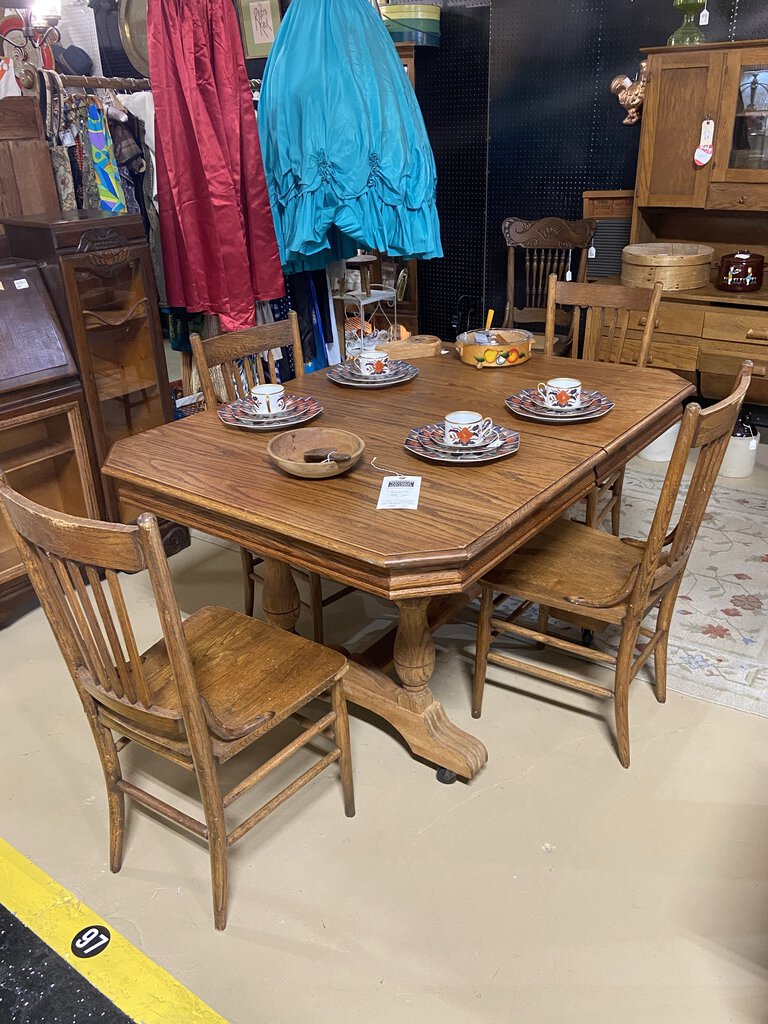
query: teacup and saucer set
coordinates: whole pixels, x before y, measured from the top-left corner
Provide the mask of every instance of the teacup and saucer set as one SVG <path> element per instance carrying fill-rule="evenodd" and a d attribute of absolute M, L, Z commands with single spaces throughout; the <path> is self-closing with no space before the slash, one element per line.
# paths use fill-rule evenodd
<path fill-rule="evenodd" d="M 386 351 L 374 349 L 365 349 L 347 361 L 329 368 L 327 376 L 332 382 L 346 386 L 370 388 L 386 387 L 407 382 L 418 376 L 418 368 L 402 360 L 392 360 Z"/>
<path fill-rule="evenodd" d="M 217 410 L 219 418 L 225 425 L 258 431 L 274 431 L 296 426 L 310 421 L 322 412 L 322 407 L 315 398 L 286 394 L 284 387 L 279 384 L 263 384 L 252 389 L 248 398 L 240 399 L 228 405 L 220 406 Z"/>
<path fill-rule="evenodd" d="M 493 423 L 492 419 L 477 412 L 461 410 L 447 414 L 443 422 L 412 429 L 407 436 L 404 445 L 407 451 L 431 460 L 452 464 L 472 464 L 493 461 L 515 453 L 519 447 L 519 433 Z"/>
<path fill-rule="evenodd" d="M 582 422 L 599 418 L 612 410 L 615 404 L 600 392 L 583 389 L 580 379 L 566 377 L 557 377 L 540 384 L 535 388 L 528 388 L 507 398 L 505 402 L 508 409 L 520 417 L 546 422 Z"/>

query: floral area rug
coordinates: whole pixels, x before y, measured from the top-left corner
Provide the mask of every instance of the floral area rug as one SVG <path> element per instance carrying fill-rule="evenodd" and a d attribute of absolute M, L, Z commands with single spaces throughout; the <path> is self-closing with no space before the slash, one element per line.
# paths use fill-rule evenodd
<path fill-rule="evenodd" d="M 669 688 L 721 704 L 768 717 L 768 496 L 718 484 L 713 492 L 681 586 L 670 633 L 668 675 Z M 661 483 L 659 477 L 628 470 L 625 477 L 621 535 L 645 538 L 655 510 Z M 605 646 L 613 646 L 609 635 Z"/>

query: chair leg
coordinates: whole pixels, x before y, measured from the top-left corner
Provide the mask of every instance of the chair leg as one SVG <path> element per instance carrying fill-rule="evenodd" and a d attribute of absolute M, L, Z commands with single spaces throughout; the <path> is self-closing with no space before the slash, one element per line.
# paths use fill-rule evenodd
<path fill-rule="evenodd" d="M 203 765 L 196 764 L 196 771 L 208 832 L 208 840 L 211 869 L 214 923 L 216 930 L 225 930 L 227 918 L 228 884 L 227 873 L 227 837 L 222 796 L 220 785 L 212 757 L 208 757 Z"/>
<path fill-rule="evenodd" d="M 243 572 L 244 602 L 244 608 L 245 614 L 252 617 L 254 613 L 255 597 L 255 582 L 252 575 L 253 574 L 254 562 L 253 555 L 245 548 L 241 547 L 240 550 Z"/>
<path fill-rule="evenodd" d="M 323 598 L 322 593 L 322 583 L 321 578 L 318 574 L 310 572 L 308 575 L 313 636 L 314 641 L 320 644 L 324 644 Z"/>
<path fill-rule="evenodd" d="M 682 577 L 663 598 L 659 608 L 656 627 L 657 631 L 662 631 L 662 635 L 654 651 L 654 673 L 655 677 L 654 688 L 657 701 L 662 704 L 666 701 L 667 663 L 669 630 Z"/>
<path fill-rule="evenodd" d="M 629 689 L 631 680 L 631 670 L 634 658 L 634 648 L 640 625 L 639 621 L 631 625 L 625 623 L 619 648 L 615 671 L 614 702 L 615 719 L 618 751 L 620 761 L 623 767 L 630 768 L 630 744 L 628 710 Z"/>
<path fill-rule="evenodd" d="M 487 666 L 487 658 L 489 650 L 491 637 L 491 621 L 493 610 L 493 590 L 483 586 L 481 598 L 481 605 L 476 638 L 476 654 L 472 696 L 472 717 L 477 719 L 481 716 Z"/>
<path fill-rule="evenodd" d="M 621 505 L 624 479 L 624 471 L 623 469 L 614 482 L 611 489 L 614 503 L 611 509 L 611 532 L 616 536 L 620 536 Z"/>
<path fill-rule="evenodd" d="M 336 716 L 335 727 L 334 725 L 336 743 L 340 751 L 339 764 L 344 801 L 345 813 L 347 817 L 353 817 L 355 813 L 354 789 L 348 714 L 346 700 L 343 690 L 343 680 L 338 680 L 331 685 L 332 708 Z"/>
<path fill-rule="evenodd" d="M 595 486 L 586 496 L 586 512 L 585 521 L 586 525 L 594 529 L 599 528 L 598 515 L 598 509 L 597 490 Z"/>
<path fill-rule="evenodd" d="M 111 731 L 99 722 L 94 704 L 89 696 L 80 694 L 90 724 L 99 755 L 105 780 L 108 802 L 110 871 L 116 873 L 120 871 L 123 859 L 125 832 L 125 798 L 123 793 L 117 789 L 117 784 L 122 778 L 119 757 Z"/>
<path fill-rule="evenodd" d="M 543 605 L 539 605 L 538 620 L 537 625 L 538 631 L 545 634 L 547 633 L 549 616 L 550 613 L 549 608 Z"/>

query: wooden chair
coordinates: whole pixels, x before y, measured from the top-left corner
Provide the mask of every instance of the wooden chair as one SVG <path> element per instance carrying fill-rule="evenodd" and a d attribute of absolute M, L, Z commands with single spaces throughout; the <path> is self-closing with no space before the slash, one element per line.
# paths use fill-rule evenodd
<path fill-rule="evenodd" d="M 207 408 L 214 409 L 218 402 L 214 380 L 214 374 L 226 393 L 226 400 L 230 402 L 247 397 L 251 389 L 258 384 L 278 383 L 273 349 L 289 345 L 292 349 L 296 377 L 303 377 L 304 371 L 302 348 L 297 315 L 292 310 L 286 320 L 202 340 L 198 334 L 190 334 L 191 346 Z M 329 604 L 350 594 L 354 588 L 345 587 L 324 598 L 322 592 L 321 577 L 316 574 L 295 570 L 308 580 L 310 596 L 309 605 L 312 618 L 313 638 L 318 643 L 324 643 L 323 609 Z M 264 559 L 241 547 L 244 589 L 244 606 L 246 614 L 254 615 L 256 568 Z M 268 355 L 266 372 L 262 354 Z"/>
<path fill-rule="evenodd" d="M 575 281 L 586 280 L 588 250 L 593 240 L 597 223 L 594 219 L 567 221 L 552 216 L 534 221 L 508 217 L 502 224 L 502 232 L 508 248 L 507 278 L 507 299 L 502 327 L 524 327 L 544 324 L 548 281 L 552 274 L 563 280 L 569 271 Z M 570 322 L 566 314 L 558 315 L 558 324 L 565 328 Z"/>
<path fill-rule="evenodd" d="M 663 289 L 658 281 L 651 290 L 598 283 L 563 282 L 553 274 L 549 278 L 546 314 L 544 351 L 546 355 L 554 354 L 559 307 L 571 306 L 569 334 L 571 358 L 633 364 L 644 368 L 650 361 L 650 351 Z M 612 533 L 619 536 L 624 468 L 598 482 L 586 499 L 586 524 L 597 529 L 610 512 Z M 628 337 L 632 313 L 637 313 L 643 329 L 639 339 Z"/>
<path fill-rule="evenodd" d="M 126 795 L 208 842 L 211 863 L 215 927 L 223 930 L 227 914 L 227 849 L 330 764 L 339 761 L 346 814 L 355 814 L 346 704 L 341 681 L 348 664 L 341 654 L 228 609 L 206 606 L 182 622 L 155 517 L 141 514 L 137 526 L 114 525 L 52 512 L 12 491 L 0 472 L 0 511 L 13 536 L 77 689 L 94 736 L 106 782 L 110 825 L 110 869 L 119 872 L 123 857 Z M 127 742 L 134 742 L 195 773 L 202 801 L 205 821 L 200 821 L 123 778 L 118 753 Z M 298 715 L 305 730 L 226 793 L 222 793 L 216 769 L 330 688 L 332 709 L 315 722 Z M 224 811 L 289 756 L 332 727 L 332 749 L 241 823 L 228 830 Z M 133 573 L 148 570 L 162 629 L 162 639 L 140 655 L 120 584 L 119 572 Z"/>
<path fill-rule="evenodd" d="M 656 700 L 666 700 L 667 645 L 673 611 L 684 571 L 751 377 L 752 363 L 744 362 L 732 395 L 704 411 L 697 403 L 687 406 L 647 540 L 628 540 L 564 519 L 555 521 L 481 580 L 482 594 L 472 701 L 472 717 L 480 717 L 488 662 L 600 697 L 613 697 L 619 758 L 623 767 L 630 767 L 628 696 L 630 682 L 650 657 L 654 656 Z M 493 639 L 504 632 L 613 669 L 614 689 L 590 679 L 489 650 Z M 578 625 L 594 630 L 612 623 L 622 630 L 617 655 L 584 647 L 548 633 L 549 614 L 561 612 Z M 690 450 L 698 449 L 697 461 L 677 523 L 670 532 L 670 523 Z M 493 618 L 494 593 L 519 597 L 522 601 L 508 619 Z M 515 620 L 532 605 L 539 605 L 538 629 L 521 626 Z M 643 627 L 643 620 L 655 608 L 659 609 L 655 626 Z M 635 647 L 639 637 L 645 642 L 638 656 Z"/>

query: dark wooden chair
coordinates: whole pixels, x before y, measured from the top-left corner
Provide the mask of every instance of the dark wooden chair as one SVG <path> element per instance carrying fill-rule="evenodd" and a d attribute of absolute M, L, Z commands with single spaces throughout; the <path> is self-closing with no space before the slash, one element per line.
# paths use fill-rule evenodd
<path fill-rule="evenodd" d="M 339 761 L 346 814 L 355 814 L 347 711 L 341 680 L 348 665 L 343 655 L 229 609 L 205 606 L 182 622 L 155 517 L 141 514 L 137 526 L 114 525 L 52 512 L 12 491 L 0 472 L 0 513 L 11 531 L 81 699 L 99 753 L 107 788 L 110 830 L 110 869 L 119 872 L 123 857 L 126 796 L 206 840 L 210 851 L 215 927 L 223 930 L 227 915 L 227 850 L 265 817 L 328 766 Z M 123 778 L 118 750 L 132 741 L 195 773 L 205 818 L 202 822 Z M 331 750 L 238 825 L 228 830 L 224 811 L 288 757 L 330 728 L 333 733 Z M 217 768 L 249 746 L 290 716 L 298 716 L 304 731 L 226 793 L 222 793 Z M 134 573 L 147 569 L 162 629 L 162 639 L 140 655 L 120 583 L 120 572 Z M 332 708 L 315 723 L 298 714 L 309 702 L 330 689 Z"/>
<path fill-rule="evenodd" d="M 531 330 L 544 324 L 549 276 L 553 274 L 560 280 L 564 280 L 569 271 L 574 281 L 586 280 L 588 251 L 594 236 L 597 222 L 593 219 L 567 221 L 552 216 L 535 221 L 507 218 L 502 225 L 502 232 L 508 248 L 507 275 L 507 297 L 503 327 L 520 327 Z M 570 321 L 566 314 L 558 314 L 558 325 L 567 329 Z"/>
<path fill-rule="evenodd" d="M 304 369 L 302 349 L 297 316 L 292 310 L 286 320 L 202 340 L 198 334 L 190 334 L 190 340 L 194 362 L 198 372 L 207 409 L 214 409 L 218 403 L 217 389 L 225 391 L 221 399 L 231 402 L 248 396 L 252 388 L 258 384 L 278 383 L 273 349 L 286 346 L 291 347 L 297 379 L 304 376 Z M 309 585 L 309 606 L 312 618 L 313 638 L 318 643 L 324 643 L 323 609 L 328 605 L 350 594 L 354 588 L 346 586 L 323 598 L 321 576 L 294 569 L 307 580 Z M 254 615 L 256 567 L 264 560 L 258 555 L 241 547 L 244 589 L 244 608 L 247 615 Z M 267 359 L 266 369 L 264 365 L 264 355 Z"/>
<path fill-rule="evenodd" d="M 570 307 L 570 325 L 568 331 L 571 358 L 631 364 L 644 368 L 651 360 L 651 347 L 663 287 L 658 281 L 652 289 L 626 287 L 601 283 L 563 282 L 553 274 L 549 278 L 546 314 L 544 351 L 548 356 L 555 353 L 557 317 L 562 307 Z M 586 499 L 586 524 L 598 528 L 610 512 L 612 532 L 618 536 L 620 529 L 621 501 L 624 473 L 623 468 L 598 481 Z M 642 325 L 642 330 L 629 330 L 633 314 L 637 314 L 637 322 Z"/>
<path fill-rule="evenodd" d="M 559 685 L 571 687 L 599 697 L 613 697 L 619 758 L 624 768 L 630 765 L 628 694 L 631 681 L 650 657 L 654 658 L 656 698 L 661 703 L 666 699 L 667 648 L 672 616 L 680 584 L 739 411 L 751 378 L 752 363 L 744 363 L 731 396 L 704 411 L 697 403 L 687 406 L 647 540 L 627 540 L 563 518 L 555 521 L 481 580 L 482 594 L 472 701 L 472 717 L 480 717 L 488 662 Z M 493 639 L 504 632 L 610 668 L 614 676 L 613 689 L 590 679 L 490 650 Z M 548 633 L 549 614 L 559 612 L 577 625 L 593 630 L 612 623 L 621 629 L 618 655 L 576 644 Z M 696 464 L 676 526 L 669 530 L 690 450 L 698 449 Z M 508 619 L 494 618 L 494 594 L 520 597 L 521 603 Z M 539 605 L 538 629 L 519 625 L 519 616 L 533 605 Z M 658 609 L 656 624 L 647 628 L 642 622 L 653 609 Z M 645 644 L 638 655 L 636 645 L 641 637 Z"/>

